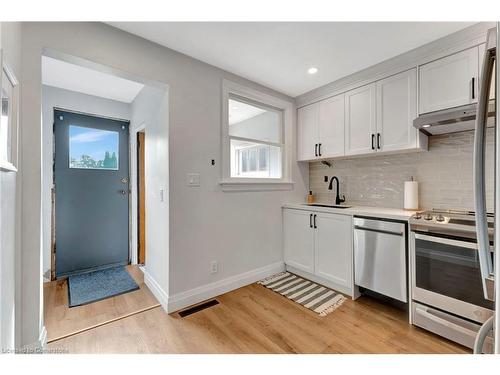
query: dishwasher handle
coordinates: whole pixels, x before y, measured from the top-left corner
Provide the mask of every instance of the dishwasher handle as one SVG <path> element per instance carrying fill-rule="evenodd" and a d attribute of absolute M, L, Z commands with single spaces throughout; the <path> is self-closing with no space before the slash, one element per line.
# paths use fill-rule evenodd
<path fill-rule="evenodd" d="M 399 236 L 403 236 L 404 234 L 404 232 L 389 231 L 390 230 L 376 229 L 370 228 L 357 225 L 355 225 L 354 228 L 355 229 L 359 230 L 368 231 L 379 233 L 392 235 Z"/>

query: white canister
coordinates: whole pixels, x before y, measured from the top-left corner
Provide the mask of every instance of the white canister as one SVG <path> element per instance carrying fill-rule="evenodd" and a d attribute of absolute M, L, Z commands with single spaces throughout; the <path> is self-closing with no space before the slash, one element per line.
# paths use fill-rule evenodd
<path fill-rule="evenodd" d="M 411 181 L 405 181 L 404 184 L 404 209 L 409 210 L 418 210 L 419 206 L 418 201 L 418 183 L 417 181 L 413 181 L 413 177 Z"/>

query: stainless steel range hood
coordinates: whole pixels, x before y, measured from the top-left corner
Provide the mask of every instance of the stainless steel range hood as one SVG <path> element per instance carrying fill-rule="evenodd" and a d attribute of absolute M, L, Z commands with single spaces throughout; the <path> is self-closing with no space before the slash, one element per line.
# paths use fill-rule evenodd
<path fill-rule="evenodd" d="M 439 111 L 423 114 L 416 118 L 413 122 L 414 127 L 428 135 L 434 135 L 458 132 L 472 130 L 475 128 L 475 123 L 477 107 L 476 103 L 467 105 Z M 494 100 L 490 100 L 488 108 L 489 125 L 494 126 L 495 104 Z"/>

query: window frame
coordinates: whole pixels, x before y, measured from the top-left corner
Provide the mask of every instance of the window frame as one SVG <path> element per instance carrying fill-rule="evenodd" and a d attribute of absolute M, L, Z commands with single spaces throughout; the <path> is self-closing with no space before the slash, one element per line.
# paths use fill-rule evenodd
<path fill-rule="evenodd" d="M 19 113 L 19 82 L 14 73 L 7 63 L 4 60 L 4 54 L 2 49 L 0 49 L 0 101 L 1 100 L 3 89 L 1 85 L 3 85 L 3 76 L 5 76 L 12 86 L 11 107 L 12 113 L 9 114 L 10 127 L 11 126 L 7 141 L 7 148 L 10 149 L 10 155 L 7 155 L 7 159 L 0 158 L 0 170 L 7 172 L 17 172 L 18 160 L 18 145 Z"/>
<path fill-rule="evenodd" d="M 291 190 L 294 185 L 291 178 L 293 143 L 293 103 L 248 87 L 239 84 L 228 80 L 224 79 L 222 83 L 222 150 L 222 178 L 220 183 L 224 191 L 234 191 Z M 282 123 L 281 136 L 281 162 L 282 174 L 281 178 L 231 177 L 231 147 L 230 143 L 231 139 L 237 139 L 264 144 L 277 145 L 273 142 L 262 142 L 251 139 L 243 139 L 233 136 L 229 136 L 229 99 L 240 100 L 249 104 L 261 107 L 265 109 L 274 109 L 281 112 Z"/>

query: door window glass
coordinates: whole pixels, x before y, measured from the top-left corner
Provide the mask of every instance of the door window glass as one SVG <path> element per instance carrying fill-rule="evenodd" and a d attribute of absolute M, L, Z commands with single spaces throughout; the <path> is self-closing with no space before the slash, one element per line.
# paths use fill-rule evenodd
<path fill-rule="evenodd" d="M 118 170 L 119 146 L 119 132 L 69 125 L 69 167 L 79 169 L 93 169 Z"/>

